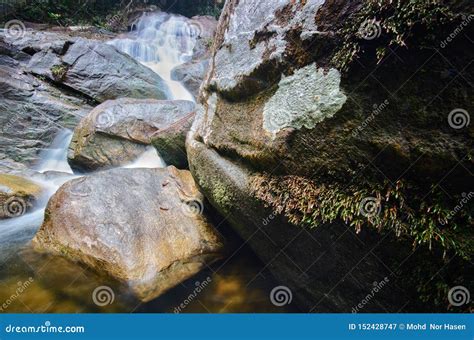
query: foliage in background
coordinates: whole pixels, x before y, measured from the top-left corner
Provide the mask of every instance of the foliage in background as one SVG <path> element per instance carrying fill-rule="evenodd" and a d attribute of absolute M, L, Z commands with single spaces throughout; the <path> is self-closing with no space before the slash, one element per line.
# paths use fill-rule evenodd
<path fill-rule="evenodd" d="M 431 0 L 369 0 L 362 5 L 361 10 L 356 12 L 337 33 L 342 43 L 342 48 L 333 56 L 333 62 L 340 70 L 347 70 L 354 59 L 364 53 L 366 48 L 375 48 L 377 57 L 379 61 L 386 55 L 388 49 L 400 47 L 405 48 L 413 47 L 422 48 L 426 45 L 430 46 L 434 42 L 439 42 L 435 38 L 443 31 L 449 31 L 454 24 L 463 20 L 463 17 L 471 13 L 456 13 L 453 1 Z M 361 34 L 361 27 L 368 22 L 372 29 L 379 30 L 380 36 L 375 39 L 365 39 Z"/>
<path fill-rule="evenodd" d="M 13 1 L 8 6 L 4 4 L 0 8 L 0 21 L 6 22 L 11 19 L 18 19 L 29 22 L 42 23 L 62 26 L 79 25 L 92 25 L 103 28 L 110 28 L 126 26 L 127 13 L 133 10 L 154 6 L 158 9 L 191 17 L 195 15 L 210 15 L 218 18 L 224 2 L 211 0 L 180 0 L 176 1 L 156 0 L 123 0 L 119 1 L 113 0 L 20 0 Z"/>

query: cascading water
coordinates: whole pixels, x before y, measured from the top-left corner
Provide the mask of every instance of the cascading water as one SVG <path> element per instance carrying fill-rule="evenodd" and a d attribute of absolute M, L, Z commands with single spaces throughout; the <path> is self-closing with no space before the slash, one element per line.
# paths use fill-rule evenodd
<path fill-rule="evenodd" d="M 166 82 L 172 95 L 171 99 L 194 100 L 193 96 L 189 93 L 181 83 L 171 79 L 171 71 L 176 67 L 190 60 L 199 34 L 199 28 L 189 23 L 189 19 L 179 16 L 160 12 L 156 13 L 144 13 L 134 26 L 134 30 L 122 38 L 114 39 L 110 43 L 120 50 L 130 55 L 160 75 Z"/>
<path fill-rule="evenodd" d="M 45 208 L 50 197 L 58 190 L 61 185 L 75 177 L 67 161 L 67 149 L 73 134 L 70 130 L 65 129 L 59 132 L 52 143 L 50 148 L 43 150 L 40 154 L 40 160 L 38 164 L 34 169 L 38 174 L 29 178 L 43 188 L 41 196 L 35 203 L 33 210 L 22 216 L 10 219 L 0 220 L 0 257 L 6 257 L 5 252 L 31 238 L 34 233 L 43 221 Z M 46 174 L 43 173 L 50 172 Z"/>
<path fill-rule="evenodd" d="M 73 173 L 67 162 L 67 151 L 72 135 L 72 131 L 64 130 L 59 133 L 49 148 L 40 154 L 40 162 L 28 173 L 29 179 L 39 184 L 43 189 L 43 195 L 36 203 L 34 209 L 22 216 L 0 221 L 0 293 L 0 303 L 9 299 L 11 294 L 17 291 L 19 282 L 30 280 L 34 276 L 34 281 L 17 301 L 7 307 L 10 312 L 20 311 L 49 312 L 95 312 L 103 310 L 92 303 L 90 294 L 99 286 L 107 285 L 113 287 L 117 282 L 107 280 L 104 276 L 85 271 L 83 267 L 70 262 L 62 262 L 60 257 L 43 257 L 27 248 L 22 248 L 32 237 L 43 221 L 45 208 L 49 199 L 63 183 L 83 175 Z M 156 72 L 166 81 L 173 99 L 193 100 L 192 95 L 178 82 L 171 80 L 171 70 L 191 59 L 199 29 L 183 17 L 163 13 L 143 14 L 138 21 L 134 31 L 110 43 L 138 60 Z M 250 306 L 256 310 L 267 311 L 275 309 L 267 297 L 275 282 L 260 280 L 263 265 L 255 262 L 255 257 L 251 252 L 232 259 L 220 271 L 219 275 L 212 275 L 212 282 L 200 298 L 206 306 L 206 310 L 219 311 L 241 311 Z M 116 301 L 106 311 L 125 312 L 136 311 L 170 312 L 190 294 L 184 284 L 174 288 L 174 294 L 160 298 L 160 302 L 144 304 L 138 310 L 136 300 L 129 301 L 128 296 L 115 289 Z M 165 165 L 153 147 L 149 147 L 139 158 L 124 167 L 129 168 L 160 167 Z M 190 305 L 186 310 L 192 312 L 203 312 L 201 302 L 194 306 Z M 228 306 L 235 306 L 235 301 L 244 301 L 233 309 L 228 309 Z M 248 281 L 253 282 L 250 289 Z M 205 275 L 199 280 L 206 280 Z M 71 283 L 71 277 L 75 278 Z"/>
<path fill-rule="evenodd" d="M 160 75 L 168 85 L 172 98 L 167 99 L 195 100 L 180 82 L 171 79 L 171 71 L 176 67 L 190 60 L 199 34 L 197 28 L 189 24 L 189 20 L 183 17 L 159 12 L 161 13 L 145 13 L 137 22 L 134 30 L 123 37 L 108 42 L 117 48 L 133 57 Z M 18 218 L 0 221 L 0 249 L 6 244 L 19 243 L 31 236 L 43 221 L 45 207 L 50 197 L 67 181 L 80 176 L 74 174 L 67 161 L 67 150 L 72 137 L 72 131 L 65 129 L 58 134 L 49 148 L 40 153 L 40 162 L 32 169 L 41 174 L 46 172 L 47 176 L 34 176 L 33 180 L 43 188 L 42 197 L 36 202 L 34 210 Z M 166 166 L 153 147 L 149 147 L 144 153 L 133 162 L 123 167 L 127 168 L 152 168 Z"/>
<path fill-rule="evenodd" d="M 49 149 L 43 150 L 40 154 L 40 161 L 36 169 L 38 172 L 43 173 L 47 171 L 59 171 L 72 174 L 73 172 L 67 161 L 67 149 L 71 141 L 72 137 L 72 132 L 68 130 L 63 130 L 56 136 L 51 145 Z"/>

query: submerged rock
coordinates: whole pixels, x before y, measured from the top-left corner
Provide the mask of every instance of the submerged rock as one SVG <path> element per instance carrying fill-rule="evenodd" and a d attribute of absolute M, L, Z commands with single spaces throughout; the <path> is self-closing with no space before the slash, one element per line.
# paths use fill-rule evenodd
<path fill-rule="evenodd" d="M 137 159 L 153 141 L 159 153 L 167 163 L 181 167 L 186 167 L 185 138 L 186 134 L 190 127 L 194 116 L 194 102 L 178 100 L 174 101 L 163 101 L 148 99 L 144 100 L 124 98 L 119 100 L 108 101 L 98 106 L 87 115 L 76 128 L 69 149 L 68 159 L 72 167 L 81 170 L 92 170 L 127 164 Z"/>
<path fill-rule="evenodd" d="M 203 217 L 203 197 L 198 190 L 190 172 L 170 167 L 162 169 L 116 169 L 97 173 L 87 177 L 71 181 L 62 186 L 49 202 L 44 223 L 33 240 L 36 250 L 46 251 L 65 256 L 70 259 L 80 261 L 100 271 L 104 271 L 116 278 L 127 283 L 140 299 L 148 301 L 158 296 L 179 283 L 195 274 L 222 256 L 223 243 L 218 233 Z"/>
<path fill-rule="evenodd" d="M 24 215 L 33 205 L 36 200 L 41 197 L 42 188 L 35 183 L 25 178 L 9 174 L 0 174 L 0 219 L 18 217 Z"/>

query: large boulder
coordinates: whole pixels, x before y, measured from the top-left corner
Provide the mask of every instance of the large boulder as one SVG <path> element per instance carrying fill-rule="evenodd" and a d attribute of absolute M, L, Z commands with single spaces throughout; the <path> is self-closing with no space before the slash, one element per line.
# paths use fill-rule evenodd
<path fill-rule="evenodd" d="M 0 174 L 0 219 L 18 217 L 24 215 L 27 211 L 33 207 L 35 201 L 39 199 L 42 193 L 42 188 L 37 184 L 25 178 L 9 174 Z"/>
<path fill-rule="evenodd" d="M 61 49 L 56 46 L 41 50 L 32 57 L 28 65 L 29 71 L 37 75 L 45 77 L 55 82 L 72 89 L 98 102 L 102 102 L 120 97 L 165 99 L 169 97 L 169 90 L 163 79 L 159 75 L 126 54 L 119 51 L 114 47 L 105 43 L 81 38 L 65 41 Z"/>
<path fill-rule="evenodd" d="M 189 171 L 178 170 L 173 167 L 158 169 L 116 169 L 97 173 L 90 176 L 71 181 L 62 186 L 48 203 L 45 221 L 32 242 L 37 250 L 55 253 L 76 261 L 80 261 L 102 272 L 104 271 L 116 278 L 127 283 L 140 299 L 147 302 L 190 277 L 221 257 L 223 244 L 218 233 L 206 220 L 202 214 L 203 197 L 198 190 Z"/>
<path fill-rule="evenodd" d="M 469 71 L 469 57 L 463 57 L 463 39 L 459 36 L 441 56 L 413 41 L 411 51 L 401 48 L 392 54 L 388 46 L 400 43 L 400 36 L 390 30 L 399 24 L 407 30 L 407 40 L 414 35 L 409 21 L 417 22 L 419 39 L 444 38 L 463 18 L 455 12 L 446 26 L 438 27 L 436 20 L 424 27 L 437 10 L 426 4 L 423 11 L 411 9 L 412 3 L 399 3 L 395 11 L 384 4 L 363 5 L 362 1 L 246 1 L 229 0 L 226 4 L 217 29 L 210 69 L 201 88 L 197 116 L 187 142 L 189 164 L 196 181 L 210 201 L 233 225 L 280 281 L 292 289 L 300 306 L 307 311 L 351 311 L 372 291 L 373 285 L 387 278 L 391 287 L 363 306 L 365 311 L 430 310 L 419 299 L 429 300 L 441 292 L 426 292 L 426 284 L 433 275 L 429 270 L 442 266 L 443 252 L 451 252 L 457 260 L 453 268 L 465 268 L 457 262 L 472 253 L 473 235 L 469 228 L 469 208 L 463 209 L 454 217 L 448 213 L 462 198 L 474 170 L 471 154 L 473 131 L 468 112 L 473 112 L 471 87 L 455 80 L 459 74 L 452 69 Z M 409 260 L 418 268 L 415 276 L 405 260 L 410 254 L 410 242 L 398 242 L 397 236 L 422 246 Z M 429 287 L 450 287 L 462 276 L 450 272 L 450 278 Z M 369 35 L 367 24 L 375 31 L 385 29 L 386 36 L 379 40 Z M 396 13 L 417 17 L 400 21 Z M 381 53 L 390 54 L 385 60 L 376 60 Z M 435 183 L 442 184 L 442 189 L 433 187 Z M 379 17 L 381 23 L 368 20 Z M 423 29 L 431 34 L 419 34 Z"/>
<path fill-rule="evenodd" d="M 24 72 L 18 62 L 14 59 L 4 55 L 12 64 L 0 65 L 0 160 L 30 165 L 38 160 L 39 152 L 50 144 L 59 131 L 65 128 L 73 128 L 79 121 L 91 108 L 85 100 L 63 92 L 36 78 Z"/>
<path fill-rule="evenodd" d="M 70 145 L 68 157 L 70 163 L 73 168 L 81 170 L 92 170 L 128 164 L 135 160 L 153 143 L 162 157 L 167 163 L 180 167 L 185 167 L 187 163 L 185 149 L 185 138 L 194 117 L 194 103 L 189 101 L 164 101 L 148 99 L 141 100 L 137 99 L 122 98 L 117 100 L 108 101 L 98 106 L 87 115 L 76 128 Z"/>
<path fill-rule="evenodd" d="M 65 44 L 69 41 L 74 39 L 67 35 L 56 32 L 38 31 L 29 29 L 22 32 L 22 34 L 4 34 L 0 33 L 6 43 L 23 52 L 31 56 L 40 51 L 51 49 L 59 53 L 63 51 Z"/>

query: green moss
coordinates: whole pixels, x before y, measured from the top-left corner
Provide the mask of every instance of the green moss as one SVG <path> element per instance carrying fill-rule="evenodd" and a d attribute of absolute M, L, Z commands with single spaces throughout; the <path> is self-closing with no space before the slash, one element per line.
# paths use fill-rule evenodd
<path fill-rule="evenodd" d="M 313 228 L 325 223 L 339 219 L 354 227 L 356 231 L 360 231 L 362 227 L 367 226 L 380 231 L 393 230 L 397 236 L 412 239 L 414 244 L 425 245 L 430 249 L 441 249 L 444 253 L 451 252 L 467 260 L 474 254 L 474 236 L 473 231 L 470 227 L 472 220 L 467 200 L 463 209 L 456 209 L 458 202 L 462 202 L 463 197 L 455 197 L 449 202 L 435 188 L 428 197 L 419 196 L 413 189 L 406 187 L 402 181 L 398 181 L 394 187 L 388 183 L 346 187 L 339 184 L 318 184 L 305 178 L 295 176 L 273 177 L 260 176 L 253 179 L 253 184 L 256 189 L 255 196 L 278 213 L 284 214 L 291 223 Z M 379 211 L 373 214 L 367 214 L 363 208 L 363 202 L 367 202 L 368 197 L 376 205 Z"/>
<path fill-rule="evenodd" d="M 67 70 L 68 70 L 66 66 L 64 65 L 55 65 L 51 67 L 51 71 L 53 76 L 56 80 L 62 80 L 66 74 Z"/>
<path fill-rule="evenodd" d="M 273 208 L 274 212 L 286 216 L 291 223 L 302 227 L 315 228 L 329 222 L 341 220 L 352 226 L 358 231 L 365 227 L 374 228 L 383 234 L 393 230 L 401 242 L 399 250 L 411 248 L 410 243 L 418 250 L 410 255 L 410 266 L 404 267 L 397 273 L 407 287 L 416 287 L 418 300 L 423 304 L 430 303 L 434 310 L 443 311 L 452 309 L 447 300 L 448 292 L 451 287 L 471 281 L 464 276 L 472 266 L 471 258 L 474 253 L 474 237 L 472 225 L 472 211 L 474 203 L 474 192 L 446 199 L 445 194 L 432 187 L 431 195 L 421 195 L 400 181 L 394 187 L 388 183 L 371 185 L 365 183 L 364 187 L 317 183 L 298 176 L 270 177 L 262 175 L 253 178 L 251 186 L 255 188 L 255 196 L 267 206 Z M 373 214 L 362 213 L 361 202 L 370 197 L 377 203 Z M 400 262 L 396 253 L 388 261 L 393 261 L 399 269 L 405 258 Z M 467 312 L 468 304 L 456 310 Z"/>
<path fill-rule="evenodd" d="M 369 0 L 363 4 L 362 8 L 351 17 L 337 33 L 343 46 L 334 55 L 332 61 L 335 66 L 341 70 L 347 70 L 354 59 L 364 53 L 367 46 L 376 50 L 376 56 L 379 61 L 385 56 L 389 48 L 413 46 L 420 47 L 427 44 L 440 43 L 436 36 L 442 36 L 448 27 L 462 16 L 453 12 L 444 4 L 435 0 L 420 1 L 412 0 L 408 1 L 402 0 L 389 1 L 385 0 Z M 370 38 L 365 37 L 361 28 L 365 23 L 370 29 Z"/>
<path fill-rule="evenodd" d="M 222 207 L 227 210 L 232 207 L 233 197 L 232 193 L 227 190 L 227 188 L 224 184 L 220 182 L 216 182 L 214 186 L 213 197 L 218 206 Z"/>
<path fill-rule="evenodd" d="M 212 49 L 210 48 L 212 47 L 214 43 L 214 39 L 212 38 L 208 38 L 204 40 L 205 47 L 206 46 L 208 49 Z"/>

